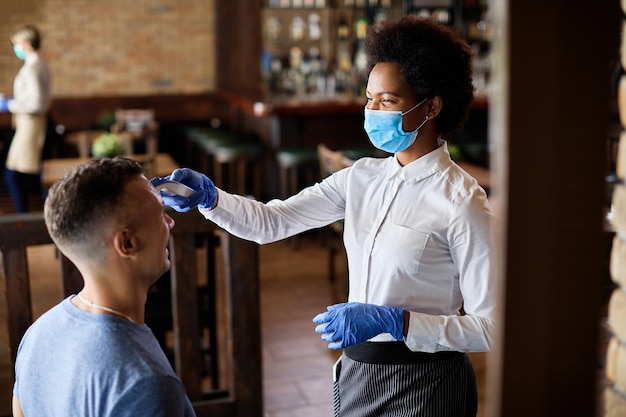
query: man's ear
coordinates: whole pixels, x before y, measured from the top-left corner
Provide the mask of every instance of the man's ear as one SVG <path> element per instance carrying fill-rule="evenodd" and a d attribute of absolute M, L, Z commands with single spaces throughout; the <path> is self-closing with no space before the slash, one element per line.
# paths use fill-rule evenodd
<path fill-rule="evenodd" d="M 122 256 L 128 256 L 133 255 L 137 247 L 134 234 L 130 229 L 126 228 L 116 232 L 114 236 L 113 242 L 115 250 Z"/>

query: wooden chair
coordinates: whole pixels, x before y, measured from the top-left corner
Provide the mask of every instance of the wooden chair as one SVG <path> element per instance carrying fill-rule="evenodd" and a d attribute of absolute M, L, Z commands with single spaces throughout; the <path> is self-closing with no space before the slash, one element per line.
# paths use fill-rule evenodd
<path fill-rule="evenodd" d="M 346 158 L 342 151 L 333 151 L 324 144 L 319 144 L 317 148 L 320 167 L 320 174 L 323 179 L 335 172 L 352 165 L 354 161 Z M 335 257 L 342 246 L 341 240 L 343 235 L 343 221 L 337 221 L 332 223 L 326 228 L 331 234 L 328 246 L 329 252 L 328 262 L 329 260 L 329 281 L 334 282 L 336 278 L 335 269 Z"/>
<path fill-rule="evenodd" d="M 198 416 L 224 417 L 229 416 L 262 417 L 261 358 L 258 269 L 258 248 L 256 244 L 236 238 L 220 229 L 196 213 L 182 213 L 170 212 L 176 223 L 170 238 L 172 343 L 174 367 L 181 378 Z M 0 215 L 0 247 L 6 284 L 7 319 L 11 357 L 14 362 L 19 342 L 33 319 L 26 247 L 52 243 L 44 222 L 42 213 Z M 198 278 L 200 266 L 198 255 L 199 247 L 206 249 L 209 292 L 216 292 L 215 288 L 222 288 L 223 297 L 216 296 L 208 314 L 214 319 L 208 321 L 199 314 Z M 82 278 L 72 263 L 61 254 L 59 257 L 63 284 L 61 298 L 79 291 L 82 287 Z M 212 367 L 208 385 L 202 372 L 207 366 L 207 356 Z M 210 333 L 208 347 L 204 336 Z"/>
<path fill-rule="evenodd" d="M 317 147 L 318 157 L 320 168 L 320 172 L 322 179 L 330 175 L 335 172 L 352 165 L 354 161 L 346 157 L 342 151 L 333 151 L 324 144 L 319 144 Z"/>
<path fill-rule="evenodd" d="M 6 295 L 7 317 L 11 363 L 14 364 L 18 346 L 23 335 L 33 321 L 30 286 L 27 257 L 27 247 L 53 243 L 47 231 L 44 221 L 42 211 L 22 214 L 15 213 L 0 216 L 0 249 L 2 256 Z M 60 296 L 77 292 L 82 288 L 82 278 L 71 262 L 61 254 L 59 257 L 63 292 Z"/>
<path fill-rule="evenodd" d="M 155 121 L 155 113 L 153 109 L 117 109 L 115 112 L 115 123 L 110 127 L 112 133 L 125 133 L 130 140 L 131 146 L 131 150 L 130 154 L 139 153 L 144 153 L 150 155 L 156 155 L 158 152 L 159 130 L 159 123 Z M 137 152 L 134 148 L 141 148 L 141 152 Z"/>

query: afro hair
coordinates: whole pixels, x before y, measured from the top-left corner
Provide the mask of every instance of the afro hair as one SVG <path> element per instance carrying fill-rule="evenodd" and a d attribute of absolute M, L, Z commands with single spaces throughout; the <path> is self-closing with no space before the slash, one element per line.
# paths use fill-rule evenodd
<path fill-rule="evenodd" d="M 364 46 L 369 73 L 376 64 L 384 62 L 392 62 L 398 64 L 405 83 L 411 87 L 420 99 L 438 96 L 442 99 L 442 109 L 435 120 L 438 128 L 443 134 L 460 129 L 466 122 L 470 103 L 473 98 L 471 51 L 468 45 L 451 27 L 441 24 L 429 18 L 421 18 L 407 14 L 398 20 L 383 21 L 369 28 Z"/>

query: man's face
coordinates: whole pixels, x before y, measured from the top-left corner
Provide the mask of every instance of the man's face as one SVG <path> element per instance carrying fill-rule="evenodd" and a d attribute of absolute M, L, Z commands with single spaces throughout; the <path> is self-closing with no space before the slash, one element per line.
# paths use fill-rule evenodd
<path fill-rule="evenodd" d="M 132 213 L 132 223 L 137 244 L 138 269 L 151 283 L 155 281 L 170 268 L 169 252 L 168 246 L 170 231 L 174 226 L 174 220 L 165 212 L 161 196 L 144 176 L 140 176 L 127 184 L 126 190 L 130 197 L 126 203 Z"/>

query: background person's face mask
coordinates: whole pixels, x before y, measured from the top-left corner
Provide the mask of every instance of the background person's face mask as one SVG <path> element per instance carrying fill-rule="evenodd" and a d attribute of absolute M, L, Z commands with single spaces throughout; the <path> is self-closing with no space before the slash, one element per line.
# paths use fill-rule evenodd
<path fill-rule="evenodd" d="M 402 126 L 403 116 L 421 105 L 429 99 L 424 99 L 406 112 L 396 111 L 372 110 L 365 108 L 365 113 L 364 128 L 373 146 L 388 153 L 394 153 L 403 151 L 413 144 L 417 138 L 419 129 L 429 120 L 427 115 L 425 119 L 414 131 L 405 132 Z"/>
<path fill-rule="evenodd" d="M 26 51 L 19 45 L 14 45 L 13 48 L 15 54 L 19 59 L 24 60 L 26 57 Z"/>

